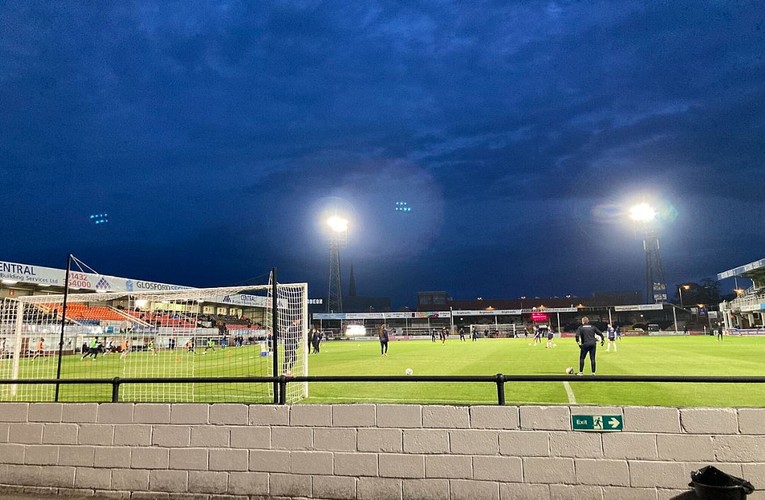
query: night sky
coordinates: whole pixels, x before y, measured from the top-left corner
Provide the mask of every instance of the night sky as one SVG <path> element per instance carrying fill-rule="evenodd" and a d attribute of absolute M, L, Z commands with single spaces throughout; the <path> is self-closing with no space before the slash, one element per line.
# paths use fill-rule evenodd
<path fill-rule="evenodd" d="M 626 216 L 629 206 L 645 200 L 657 208 L 662 261 L 668 286 L 701 279 L 765 256 L 763 172 L 765 165 L 765 10 L 759 1 L 450 2 L 442 1 L 305 1 L 286 2 L 91 2 L 9 1 L 0 3 L 0 210 L 3 215 L 0 260 L 63 268 L 70 252 L 102 274 L 197 286 L 218 286 L 264 281 L 269 268 L 278 267 L 280 282 L 308 282 L 312 298 L 327 295 L 330 247 L 322 218 L 339 211 L 351 220 L 347 243 L 340 256 L 345 288 L 352 263 L 359 295 L 390 296 L 394 307 L 416 304 L 416 291 L 445 290 L 455 298 L 586 295 L 601 291 L 644 290 L 643 230 Z M 109 222 L 95 225 L 89 215 L 105 213 Z M 396 202 L 405 202 L 411 211 L 396 211 Z"/>

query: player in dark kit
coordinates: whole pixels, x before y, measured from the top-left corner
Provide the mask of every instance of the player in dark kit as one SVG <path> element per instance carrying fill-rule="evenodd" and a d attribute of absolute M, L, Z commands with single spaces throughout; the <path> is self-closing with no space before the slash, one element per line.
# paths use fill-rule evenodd
<path fill-rule="evenodd" d="M 299 347 L 301 332 L 299 319 L 294 319 L 292 323 L 286 330 L 283 344 L 284 348 L 282 367 L 282 371 L 285 375 L 289 376 L 293 375 L 291 371 L 297 359 L 297 351 Z"/>
<path fill-rule="evenodd" d="M 543 333 L 543 328 L 541 327 L 537 327 L 534 332 L 533 341 L 534 345 L 539 344 L 541 344 L 541 340 Z"/>
<path fill-rule="evenodd" d="M 381 348 L 381 356 L 387 356 L 388 347 L 389 339 L 389 333 L 387 325 L 381 325 L 380 329 L 378 334 Z"/>
<path fill-rule="evenodd" d="M 592 374 L 595 375 L 596 369 L 596 351 L 597 341 L 596 337 L 600 337 L 601 346 L 603 345 L 605 338 L 603 334 L 594 326 L 589 324 L 589 320 L 586 316 L 581 319 L 581 324 L 576 331 L 575 338 L 580 347 L 579 368 L 578 375 L 582 376 L 585 358 L 589 353 Z"/>

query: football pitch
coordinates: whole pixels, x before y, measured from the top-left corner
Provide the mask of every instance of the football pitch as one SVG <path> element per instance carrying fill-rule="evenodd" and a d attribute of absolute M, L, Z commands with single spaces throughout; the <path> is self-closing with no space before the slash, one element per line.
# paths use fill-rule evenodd
<path fill-rule="evenodd" d="M 531 339 L 482 339 L 463 342 L 452 337 L 446 343 L 425 341 L 391 341 L 388 356 L 380 356 L 379 343 L 372 341 L 350 341 L 325 343 L 319 355 L 309 355 L 310 375 L 403 375 L 409 367 L 415 375 L 495 375 L 565 374 L 566 367 L 578 368 L 579 349 L 573 338 L 554 339 L 557 347 L 546 349 L 544 344 L 530 345 Z M 765 338 L 726 336 L 722 342 L 711 336 L 684 336 L 680 337 L 628 337 L 618 341 L 618 351 L 607 352 L 605 347 L 598 347 L 596 372 L 600 375 L 666 375 L 765 376 Z M 587 382 L 590 370 L 587 359 L 584 377 L 570 376 L 570 382 L 509 382 L 505 384 L 506 404 L 567 404 L 671 406 L 765 406 L 765 384 L 642 383 Z M 311 383 L 308 402 L 403 402 L 431 404 L 497 404 L 496 385 L 491 383 L 418 383 Z"/>
<path fill-rule="evenodd" d="M 404 375 L 409 368 L 416 375 L 564 375 L 567 367 L 577 369 L 579 349 L 572 338 L 555 339 L 556 348 L 545 349 L 545 343 L 533 345 L 530 339 L 485 339 L 461 341 L 453 336 L 445 343 L 423 340 L 390 342 L 388 356 L 381 356 L 379 343 L 372 340 L 323 342 L 320 353 L 309 355 L 309 375 Z M 598 347 L 597 375 L 652 375 L 765 376 L 765 337 L 726 336 L 722 342 L 711 336 L 685 336 L 681 337 L 627 337 L 618 342 L 618 351 L 606 352 L 606 347 Z M 583 377 L 571 376 L 564 382 L 506 382 L 505 389 L 506 404 L 558 404 L 765 407 L 765 384 L 654 383 L 650 382 L 588 382 L 591 378 L 588 359 Z M 64 356 L 62 364 L 62 378 L 169 377 L 265 376 L 273 358 L 260 356 L 258 345 L 220 349 L 207 355 L 164 351 L 153 357 L 149 352 L 133 352 L 123 361 L 118 355 L 100 356 L 97 361 L 81 360 L 79 356 Z M 311 382 L 306 403 L 366 403 L 497 404 L 496 384 L 492 383 L 422 382 Z M 183 401 L 190 396 L 201 402 L 269 402 L 273 398 L 269 384 L 126 384 L 121 387 L 121 401 Z M 61 401 L 110 401 L 111 385 L 61 385 Z M 55 378 L 56 357 L 22 360 L 20 377 Z M 52 386 L 19 386 L 21 400 L 52 400 Z M 10 359 L 0 360 L 0 378 L 9 378 Z M 7 393 L 9 386 L 0 388 Z"/>

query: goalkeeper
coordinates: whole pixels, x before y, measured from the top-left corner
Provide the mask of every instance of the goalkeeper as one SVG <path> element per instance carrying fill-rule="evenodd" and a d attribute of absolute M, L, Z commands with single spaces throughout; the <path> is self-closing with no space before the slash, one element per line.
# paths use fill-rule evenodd
<path fill-rule="evenodd" d="M 284 344 L 284 355 L 282 365 L 282 371 L 285 375 L 290 376 L 292 375 L 291 371 L 297 359 L 297 351 L 299 346 L 301 333 L 299 320 L 295 319 L 286 331 L 283 346 Z"/>
<path fill-rule="evenodd" d="M 580 348 L 579 365 L 578 375 L 582 376 L 584 367 L 585 358 L 589 353 L 592 375 L 595 375 L 596 369 L 596 353 L 597 341 L 596 337 L 600 337 L 601 345 L 603 345 L 605 338 L 602 332 L 597 329 L 594 325 L 590 325 L 588 316 L 581 319 L 581 325 L 577 328 L 575 336 L 577 342 Z"/>

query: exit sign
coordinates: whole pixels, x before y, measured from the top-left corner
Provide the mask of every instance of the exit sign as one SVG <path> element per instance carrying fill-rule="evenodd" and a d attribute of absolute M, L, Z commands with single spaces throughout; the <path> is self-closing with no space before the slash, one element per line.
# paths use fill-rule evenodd
<path fill-rule="evenodd" d="M 620 415 L 571 415 L 572 426 L 572 430 L 579 431 L 593 431 L 598 432 L 623 431 L 623 417 Z"/>

